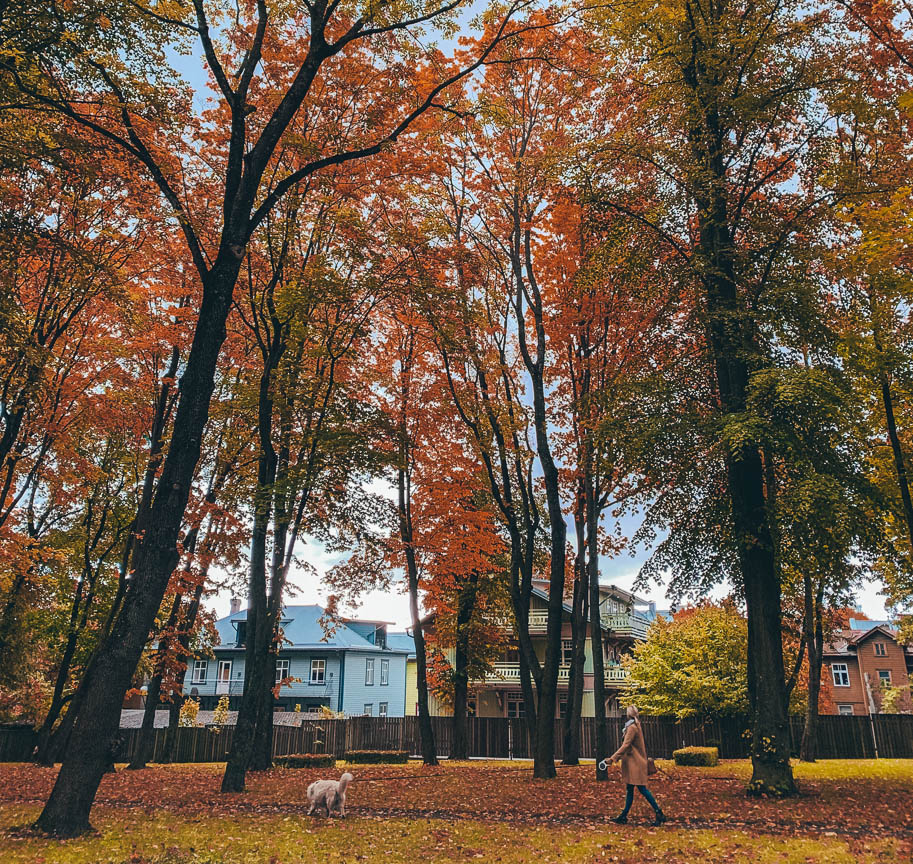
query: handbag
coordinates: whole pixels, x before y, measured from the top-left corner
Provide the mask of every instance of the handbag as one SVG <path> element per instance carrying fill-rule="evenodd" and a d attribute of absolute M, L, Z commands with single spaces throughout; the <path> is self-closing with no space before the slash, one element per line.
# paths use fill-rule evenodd
<path fill-rule="evenodd" d="M 658 773 L 658 769 L 656 765 L 655 760 L 651 757 L 647 757 L 647 771 L 648 777 Z"/>

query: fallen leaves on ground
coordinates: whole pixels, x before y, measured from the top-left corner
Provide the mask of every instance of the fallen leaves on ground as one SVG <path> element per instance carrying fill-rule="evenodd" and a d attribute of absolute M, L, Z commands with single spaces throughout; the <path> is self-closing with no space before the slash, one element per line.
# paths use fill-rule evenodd
<path fill-rule="evenodd" d="M 715 768 L 680 768 L 661 762 L 664 772 L 651 779 L 652 790 L 667 813 L 677 822 L 702 826 L 750 825 L 766 831 L 830 831 L 839 835 L 902 836 L 913 834 L 913 762 L 900 760 L 828 761 L 796 766 L 801 795 L 784 801 L 745 796 L 745 783 L 749 769 L 746 762 L 726 762 Z M 430 768 L 415 762 L 406 765 L 354 766 L 355 781 L 348 792 L 349 811 L 360 816 L 450 818 L 473 818 L 497 821 L 576 824 L 604 821 L 620 809 L 625 792 L 616 768 L 608 783 L 596 783 L 593 766 L 559 767 L 557 780 L 535 780 L 529 763 L 446 763 Z M 310 782 L 326 775 L 335 776 L 343 769 L 282 769 L 250 774 L 247 793 L 223 795 L 219 792 L 222 764 L 185 764 L 106 774 L 96 799 L 97 805 L 226 815 L 251 812 L 298 813 L 307 807 L 306 788 Z M 42 803 L 51 790 L 57 770 L 26 764 L 0 765 L 0 802 Z M 631 820 L 648 820 L 651 810 L 637 795 Z"/>

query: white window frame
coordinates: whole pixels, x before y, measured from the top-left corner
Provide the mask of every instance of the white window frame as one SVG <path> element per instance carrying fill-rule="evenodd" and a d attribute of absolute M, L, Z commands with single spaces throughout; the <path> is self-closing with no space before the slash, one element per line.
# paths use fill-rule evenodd
<path fill-rule="evenodd" d="M 878 641 L 873 643 L 874 648 L 873 648 L 875 656 L 883 657 L 887 657 L 886 643 Z"/>
<path fill-rule="evenodd" d="M 877 674 L 879 678 L 879 681 L 882 686 L 892 686 L 892 675 L 891 670 L 885 670 L 877 670 Z"/>
<path fill-rule="evenodd" d="M 378 705 L 378 717 L 388 717 L 388 702 L 380 702 Z"/>
<path fill-rule="evenodd" d="M 366 658 L 365 677 L 365 686 L 374 686 L 374 658 L 370 658 Z"/>
<path fill-rule="evenodd" d="M 364 709 L 363 714 L 366 716 L 373 716 L 373 703 L 364 703 Z"/>
<path fill-rule="evenodd" d="M 561 644 L 561 666 L 570 666 L 573 658 L 573 639 L 562 639 Z"/>
<path fill-rule="evenodd" d="M 380 685 L 385 686 L 389 685 L 389 675 L 390 663 L 389 659 L 383 658 L 380 663 Z"/>
<path fill-rule="evenodd" d="M 522 694 L 508 694 L 506 698 L 506 717 L 514 719 L 520 719 L 525 717 L 525 705 Z M 512 706 L 514 709 L 514 713 L 511 713 Z"/>
<path fill-rule="evenodd" d="M 276 662 L 275 679 L 275 683 L 277 684 L 285 678 L 289 677 L 290 661 L 286 658 L 278 658 Z"/>
<path fill-rule="evenodd" d="M 848 663 L 831 663 L 832 682 L 835 687 L 850 687 L 850 683 L 848 667 Z"/>
<path fill-rule="evenodd" d="M 192 670 L 191 683 L 194 684 L 202 684 L 206 683 L 206 679 L 208 672 L 208 660 L 202 659 L 196 659 Z"/>
<path fill-rule="evenodd" d="M 467 716 L 477 716 L 478 704 L 476 696 L 467 696 L 466 707 Z"/>
<path fill-rule="evenodd" d="M 326 681 L 326 658 L 312 658 L 310 662 L 310 668 L 309 685 L 323 685 Z"/>
<path fill-rule="evenodd" d="M 853 716 L 854 714 L 853 706 L 848 704 L 838 704 L 837 707 L 838 711 L 838 715 L 843 716 Z"/>

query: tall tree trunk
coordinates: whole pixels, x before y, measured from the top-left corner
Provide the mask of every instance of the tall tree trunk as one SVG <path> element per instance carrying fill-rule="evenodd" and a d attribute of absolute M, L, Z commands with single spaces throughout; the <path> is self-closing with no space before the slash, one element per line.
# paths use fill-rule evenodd
<path fill-rule="evenodd" d="M 588 576 L 590 634 L 593 662 L 596 781 L 608 781 L 607 769 L 600 768 L 600 763 L 609 757 L 608 728 L 605 710 L 605 675 L 603 638 L 600 603 L 598 548 L 598 522 L 599 516 L 590 458 L 585 463 L 587 467 L 584 479 L 587 530 L 586 535 L 587 552 L 586 561 Z"/>
<path fill-rule="evenodd" d="M 177 625 L 182 603 L 182 596 L 176 593 L 165 629 L 166 635 L 159 641 L 154 673 L 149 684 L 141 727 L 132 758 L 127 767 L 131 770 L 138 770 L 146 767 L 153 754 L 156 713 L 160 704 L 162 683 L 168 647 L 166 640 Z"/>
<path fill-rule="evenodd" d="M 451 750 L 450 759 L 468 760 L 469 749 L 467 723 L 467 704 L 469 684 L 470 627 L 475 610 L 479 584 L 479 575 L 477 571 L 472 571 L 459 588 L 456 629 L 453 678 L 454 696 Z"/>
<path fill-rule="evenodd" d="M 178 559 L 179 534 L 200 452 L 214 386 L 217 363 L 226 332 L 225 326 L 239 270 L 244 239 L 234 237 L 217 258 L 204 280 L 203 296 L 194 338 L 180 386 L 180 395 L 171 440 L 136 560 L 136 566 L 116 620 L 104 644 L 87 671 L 84 701 L 75 723 L 68 750 L 52 792 L 36 823 L 36 828 L 59 836 L 74 836 L 90 830 L 89 814 L 100 782 L 110 760 L 111 748 L 118 729 L 122 704 Z"/>
<path fill-rule="evenodd" d="M 804 579 L 805 607 L 805 638 L 808 661 L 808 694 L 806 716 L 800 748 L 800 760 L 814 763 L 817 753 L 817 739 L 821 678 L 823 660 L 823 579 L 817 592 L 813 594 L 811 578 L 805 574 Z"/>
<path fill-rule="evenodd" d="M 424 765 L 438 765 L 434 734 L 429 712 L 426 645 L 418 600 L 418 571 L 414 548 L 412 542 L 412 529 L 408 506 L 408 495 L 406 471 L 402 466 L 398 472 L 400 528 L 401 539 L 404 545 L 411 622 L 416 655 L 417 693 L 417 702 L 421 751 Z"/>
<path fill-rule="evenodd" d="M 243 694 L 221 788 L 221 792 L 242 792 L 245 787 L 246 774 L 253 762 L 257 748 L 257 731 L 264 718 L 267 687 L 272 688 L 274 681 L 268 669 L 273 633 L 267 593 L 267 569 L 269 528 L 272 515 L 279 458 L 273 444 L 274 399 L 273 390 L 275 373 L 287 345 L 280 327 L 274 327 L 264 352 L 258 395 L 258 472 L 254 500 L 254 522 L 252 532 L 249 571 L 249 595 L 246 626 L 245 661 Z"/>
<path fill-rule="evenodd" d="M 580 751 L 581 723 L 587 616 L 588 609 L 587 598 L 589 593 L 586 574 L 583 536 L 576 508 L 575 517 L 578 553 L 575 564 L 575 576 L 572 609 L 572 659 L 569 676 L 567 711 L 564 723 L 564 742 L 563 765 L 579 765 Z"/>

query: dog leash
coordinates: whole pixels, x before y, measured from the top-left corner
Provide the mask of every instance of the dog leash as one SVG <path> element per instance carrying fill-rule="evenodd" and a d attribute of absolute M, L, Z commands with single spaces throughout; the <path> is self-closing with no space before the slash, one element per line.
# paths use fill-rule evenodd
<path fill-rule="evenodd" d="M 663 769 L 658 765 L 654 761 L 654 765 L 657 773 L 661 773 L 665 777 L 670 780 L 674 780 L 676 778 L 669 774 Z M 608 762 L 605 758 L 599 762 L 597 767 L 602 771 L 608 771 Z"/>

